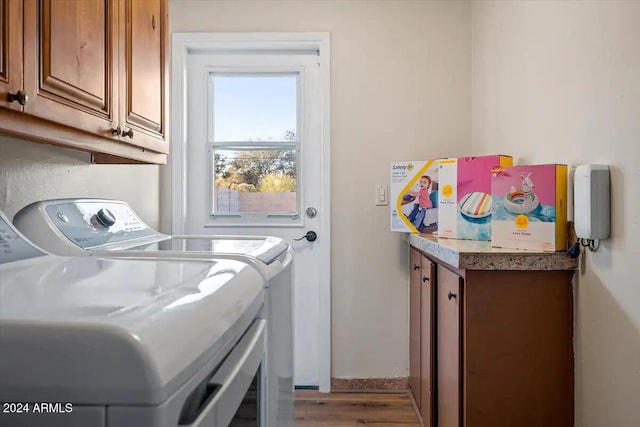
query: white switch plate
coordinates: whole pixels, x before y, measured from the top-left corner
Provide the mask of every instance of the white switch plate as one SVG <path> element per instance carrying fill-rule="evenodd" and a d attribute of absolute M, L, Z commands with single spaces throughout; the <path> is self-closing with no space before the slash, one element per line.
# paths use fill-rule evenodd
<path fill-rule="evenodd" d="M 378 206 L 387 206 L 388 204 L 388 193 L 387 186 L 385 185 L 376 185 L 375 188 L 375 205 Z"/>

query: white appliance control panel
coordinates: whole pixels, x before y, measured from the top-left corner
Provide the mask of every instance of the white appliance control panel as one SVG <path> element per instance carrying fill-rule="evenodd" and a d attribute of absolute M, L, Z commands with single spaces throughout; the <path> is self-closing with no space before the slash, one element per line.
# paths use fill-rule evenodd
<path fill-rule="evenodd" d="M 157 232 L 146 225 L 126 203 L 120 202 L 82 200 L 78 201 L 49 204 L 44 209 L 49 220 L 64 236 L 77 245 L 84 249 L 94 248 L 106 245 L 148 237 L 159 236 Z"/>
<path fill-rule="evenodd" d="M 37 257 L 45 255 L 42 251 L 38 250 L 26 241 L 16 232 L 11 224 L 1 212 L 0 214 L 0 264 Z"/>

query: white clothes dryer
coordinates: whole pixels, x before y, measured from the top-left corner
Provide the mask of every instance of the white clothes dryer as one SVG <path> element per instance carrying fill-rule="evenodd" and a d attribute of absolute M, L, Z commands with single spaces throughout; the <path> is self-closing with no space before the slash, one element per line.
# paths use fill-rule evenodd
<path fill-rule="evenodd" d="M 236 260 L 182 261 L 161 261 L 149 259 L 106 259 L 98 257 L 66 258 L 48 254 L 28 242 L 0 212 L 0 403 L 0 425 L 40 427 L 149 427 L 259 425 L 259 384 L 265 353 L 265 321 L 256 318 L 264 299 L 264 281 L 259 273 L 249 265 Z"/>
<path fill-rule="evenodd" d="M 169 236 L 154 230 L 141 220 L 128 204 L 122 201 L 98 199 L 60 199 L 36 202 L 25 207 L 17 213 L 14 219 L 15 226 L 36 244 L 52 253 L 60 255 L 114 257 L 147 257 L 157 259 L 196 259 L 205 260 L 213 257 L 240 260 L 249 264 L 261 273 L 266 283 L 265 303 L 260 316 L 267 320 L 267 350 L 264 374 L 264 391 L 267 401 L 263 427 L 293 427 L 295 422 L 293 370 L 293 250 L 285 241 L 277 237 L 204 235 L 196 236 Z"/>

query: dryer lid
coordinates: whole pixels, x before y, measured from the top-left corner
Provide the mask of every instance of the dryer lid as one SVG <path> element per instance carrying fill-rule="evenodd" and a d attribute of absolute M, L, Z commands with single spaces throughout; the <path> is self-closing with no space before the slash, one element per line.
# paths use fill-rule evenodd
<path fill-rule="evenodd" d="M 239 255 L 251 257 L 265 264 L 270 264 L 280 257 L 290 248 L 282 238 L 263 236 L 230 235 L 167 236 L 155 230 L 142 221 L 129 205 L 123 201 L 100 199 L 59 199 L 36 202 L 21 209 L 14 218 L 14 223 L 28 237 L 38 245 L 52 253 L 61 254 L 80 254 L 83 250 L 96 251 L 144 251 L 146 256 L 153 252 L 166 252 L 157 256 L 164 256 L 168 251 L 188 253 L 206 258 L 212 255 Z"/>
<path fill-rule="evenodd" d="M 225 255 L 239 255 L 252 257 L 268 265 L 277 260 L 290 247 L 284 240 L 276 237 L 248 236 L 227 236 L 217 235 L 215 236 L 174 236 L 161 241 L 144 244 L 138 244 L 125 250 L 152 252 L 184 252 L 201 254 L 206 256 Z"/>
<path fill-rule="evenodd" d="M 254 269 L 239 261 L 185 262 L 99 259 L 92 257 L 73 259 L 46 256 L 37 262 L 7 264 L 0 266 L 0 401 L 66 401 L 78 404 L 121 404 L 154 405 L 163 402 L 190 378 L 230 340 L 237 339 L 255 316 L 263 300 L 264 281 Z"/>

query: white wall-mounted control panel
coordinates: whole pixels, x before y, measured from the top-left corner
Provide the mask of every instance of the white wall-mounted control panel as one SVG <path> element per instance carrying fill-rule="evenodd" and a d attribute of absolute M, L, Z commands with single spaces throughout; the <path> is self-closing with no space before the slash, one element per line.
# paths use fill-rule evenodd
<path fill-rule="evenodd" d="M 610 199 L 610 173 L 608 165 L 587 164 L 577 166 L 574 175 L 574 216 L 576 237 L 580 239 L 605 239 L 609 237 L 610 231 L 611 204 Z"/>

